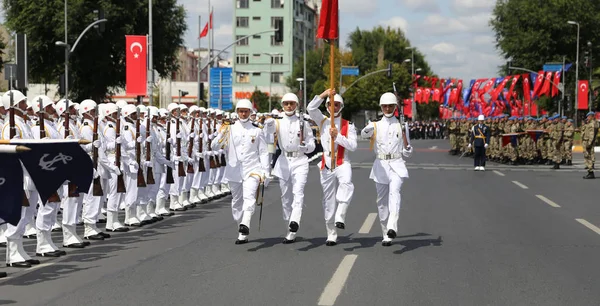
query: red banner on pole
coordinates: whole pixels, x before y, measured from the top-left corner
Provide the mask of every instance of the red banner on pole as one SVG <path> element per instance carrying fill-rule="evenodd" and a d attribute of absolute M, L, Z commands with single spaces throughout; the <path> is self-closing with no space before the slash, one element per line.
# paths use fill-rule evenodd
<path fill-rule="evenodd" d="M 588 102 L 589 88 L 589 84 L 588 80 L 579 80 L 578 83 L 578 87 L 579 93 L 578 91 L 577 105 L 577 109 L 581 110 L 584 109 L 588 109 Z"/>
<path fill-rule="evenodd" d="M 338 0 L 322 0 L 321 8 L 320 13 L 320 19 L 317 32 L 317 38 L 326 39 L 338 39 Z"/>
<path fill-rule="evenodd" d="M 138 36 L 126 35 L 126 94 L 132 96 L 147 96 L 147 47 L 146 36 Z"/>

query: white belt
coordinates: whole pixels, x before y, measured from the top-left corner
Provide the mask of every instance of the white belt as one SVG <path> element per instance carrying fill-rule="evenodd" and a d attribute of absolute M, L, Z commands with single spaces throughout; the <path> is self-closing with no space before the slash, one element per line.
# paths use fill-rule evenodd
<path fill-rule="evenodd" d="M 402 158 L 400 154 L 377 154 L 377 158 L 381 160 L 389 160 Z"/>
<path fill-rule="evenodd" d="M 302 155 L 303 154 L 298 151 L 292 151 L 288 152 L 284 152 L 284 155 L 287 157 L 293 158 L 298 157 Z"/>

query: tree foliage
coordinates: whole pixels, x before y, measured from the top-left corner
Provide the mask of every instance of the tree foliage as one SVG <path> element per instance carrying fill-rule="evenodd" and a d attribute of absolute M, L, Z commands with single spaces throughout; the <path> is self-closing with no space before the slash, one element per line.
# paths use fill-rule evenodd
<path fill-rule="evenodd" d="M 68 34 L 67 41 L 70 45 L 74 44 L 78 36 L 95 18 L 94 10 L 103 9 L 107 20 L 104 33 L 94 29 L 86 33 L 69 58 L 70 98 L 77 101 L 88 98 L 101 101 L 109 94 L 114 94 L 115 89 L 125 87 L 125 35 L 146 35 L 148 31 L 148 0 L 130 0 L 126 1 L 108 0 L 68 0 Z M 64 22 L 64 0 L 5 0 L 6 24 L 11 31 L 27 34 L 29 56 L 28 61 L 30 82 L 47 83 L 57 82 L 60 74 L 64 73 L 64 48 L 55 46 L 55 41 L 65 41 Z M 183 35 L 187 27 L 185 21 L 185 11 L 182 5 L 178 5 L 176 0 L 153 0 L 153 49 L 154 69 L 164 78 L 177 69 L 177 51 L 183 42 Z"/>

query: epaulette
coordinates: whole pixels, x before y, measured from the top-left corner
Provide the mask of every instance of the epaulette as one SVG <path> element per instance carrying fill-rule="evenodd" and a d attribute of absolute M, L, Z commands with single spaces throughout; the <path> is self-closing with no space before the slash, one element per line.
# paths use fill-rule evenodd
<path fill-rule="evenodd" d="M 129 126 L 127 125 L 125 125 L 124 128 L 124 130 L 128 130 Z"/>

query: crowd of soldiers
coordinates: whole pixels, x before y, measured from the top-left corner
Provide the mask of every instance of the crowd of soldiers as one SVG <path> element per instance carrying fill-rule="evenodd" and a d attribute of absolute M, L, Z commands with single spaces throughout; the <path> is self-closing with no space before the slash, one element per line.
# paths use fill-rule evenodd
<path fill-rule="evenodd" d="M 418 121 L 412 122 L 412 121 L 408 123 L 409 127 L 410 139 L 444 139 L 446 136 L 446 131 L 447 129 L 446 122 L 430 121 Z"/>
<path fill-rule="evenodd" d="M 555 115 L 550 117 L 544 116 L 538 118 L 530 117 L 510 117 L 506 115 L 486 118 L 485 123 L 491 130 L 491 137 L 487 151 L 487 159 L 496 162 L 513 165 L 531 165 L 536 164 L 553 165 L 553 169 L 559 169 L 561 164 L 566 165 L 572 165 L 572 147 L 576 130 L 573 124 L 573 120 L 563 116 Z M 449 152 L 451 155 L 472 156 L 472 149 L 468 147 L 471 129 L 478 122 L 473 118 L 451 118 L 447 125 L 451 148 Z"/>

